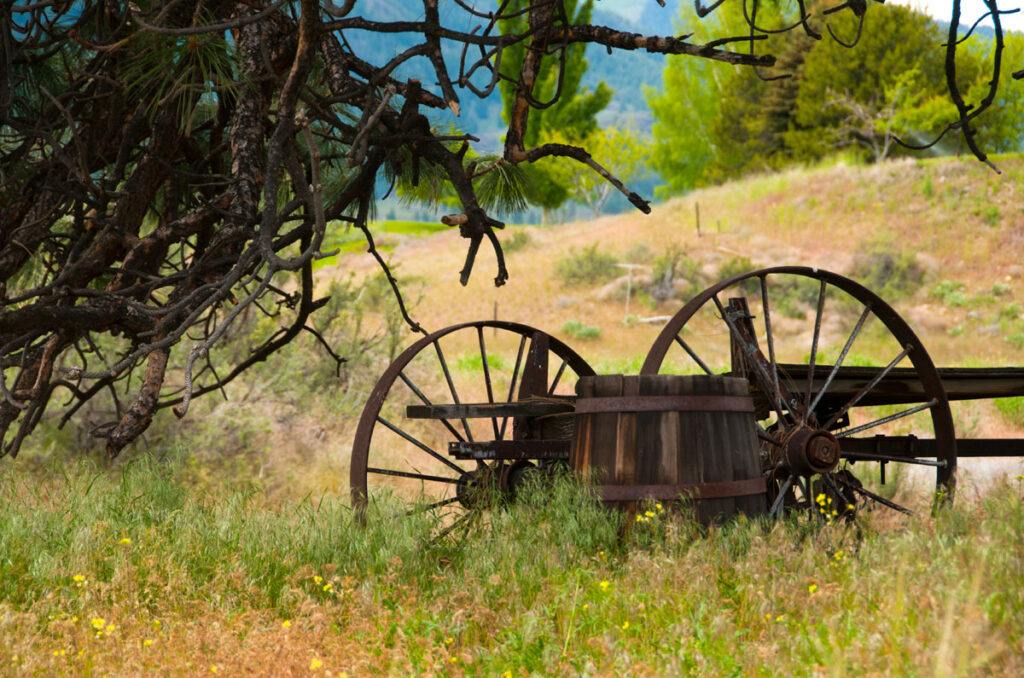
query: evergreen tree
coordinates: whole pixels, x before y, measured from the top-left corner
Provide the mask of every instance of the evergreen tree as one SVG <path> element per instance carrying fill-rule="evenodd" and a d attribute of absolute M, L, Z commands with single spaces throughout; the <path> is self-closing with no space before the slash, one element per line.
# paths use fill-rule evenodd
<path fill-rule="evenodd" d="M 592 91 L 580 85 L 588 67 L 585 53 L 586 43 L 569 44 L 565 49 L 547 56 L 543 60 L 532 96 L 541 103 L 559 99 L 554 105 L 532 111 L 524 139 L 526 147 L 536 146 L 557 135 L 568 143 L 578 143 L 596 131 L 598 127 L 596 117 L 610 102 L 613 92 L 603 81 Z M 547 158 L 523 168 L 531 186 L 529 201 L 545 210 L 545 221 L 551 211 L 560 207 L 571 197 L 570 188 L 558 180 L 559 173 L 554 165 L 575 162 L 567 159 Z M 516 90 L 515 75 L 520 71 L 527 48 L 525 42 L 520 42 L 504 50 L 500 71 L 507 76 L 500 84 L 504 120 L 509 121 Z M 519 16 L 499 22 L 502 34 L 521 34 L 528 31 L 526 13 L 522 12 L 529 4 L 528 0 L 512 0 L 505 9 L 505 14 Z M 594 0 L 565 0 L 566 21 L 571 24 L 585 24 L 590 22 Z"/>

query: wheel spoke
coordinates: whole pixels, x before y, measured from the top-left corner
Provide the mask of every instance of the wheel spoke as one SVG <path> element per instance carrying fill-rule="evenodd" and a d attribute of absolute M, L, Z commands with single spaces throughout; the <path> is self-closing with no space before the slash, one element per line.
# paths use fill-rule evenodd
<path fill-rule="evenodd" d="M 416 479 L 425 481 L 452 484 L 456 484 L 459 482 L 457 478 L 445 477 L 396 470 L 367 467 L 367 473 L 398 477 Z"/>
<path fill-rule="evenodd" d="M 804 398 L 804 405 L 805 411 L 803 420 L 805 424 L 809 420 L 812 410 L 810 403 L 810 399 L 813 388 L 813 382 L 816 363 L 817 352 L 824 306 L 826 287 L 826 282 L 821 279 L 815 318 L 812 343 L 808 369 L 808 380 Z"/>
<path fill-rule="evenodd" d="M 431 545 L 436 545 L 439 541 L 458 529 L 473 519 L 476 514 L 475 512 L 469 511 L 455 520 L 452 524 L 445 528 L 434 537 L 431 541 Z"/>
<path fill-rule="evenodd" d="M 551 385 L 547 393 L 549 396 L 554 394 L 558 384 L 567 366 L 567 362 L 564 358 L 561 364 L 554 377 Z"/>
<path fill-rule="evenodd" d="M 409 510 L 405 515 L 407 516 L 414 515 L 418 513 L 425 513 L 460 501 L 459 496 L 454 496 Z"/>
<path fill-rule="evenodd" d="M 934 407 L 938 401 L 934 399 L 928 402 L 909 409 L 879 419 L 853 428 L 848 429 L 837 435 L 837 438 L 844 438 L 908 416 Z"/>
<path fill-rule="evenodd" d="M 838 485 L 835 479 L 831 473 L 826 473 L 821 475 L 825 482 L 838 496 L 843 501 L 844 507 L 852 505 L 854 503 L 850 498 L 846 496 Z"/>
<path fill-rule="evenodd" d="M 769 512 L 769 518 L 781 515 L 781 511 L 786 493 L 792 488 L 793 482 L 793 476 L 789 476 L 783 483 Z"/>
<path fill-rule="evenodd" d="M 420 399 L 426 406 L 432 406 L 433 404 L 415 385 L 410 378 L 405 375 L 404 372 L 400 372 L 398 376 Z M 449 421 L 445 419 L 440 419 L 441 423 L 455 436 L 458 441 L 465 442 L 465 439 Z"/>
<path fill-rule="evenodd" d="M 460 474 L 464 473 L 464 470 L 452 461 L 439 454 L 431 448 L 395 425 L 378 415 L 376 418 L 377 421 L 404 439 L 427 453 L 434 458 L 443 463 Z"/>
<path fill-rule="evenodd" d="M 868 393 L 900 362 L 904 359 L 913 348 L 911 345 L 907 345 L 902 351 L 848 402 L 838 411 L 832 415 L 828 421 L 822 427 L 828 429 L 854 406 Z"/>
<path fill-rule="evenodd" d="M 456 391 L 449 369 L 438 340 L 434 340 L 433 344 L 445 378 L 454 401 L 456 405 L 461 404 Z M 468 441 L 473 443 L 473 437 L 467 419 L 461 417 L 461 421 Z"/>
<path fill-rule="evenodd" d="M 506 402 L 513 403 L 513 397 L 517 383 L 519 370 L 521 365 L 526 341 L 526 336 L 522 335 L 518 349 L 517 356 L 510 384 L 508 397 Z M 509 417 L 504 417 L 500 429 L 498 439 L 503 441 L 506 430 Z"/>
<path fill-rule="evenodd" d="M 482 326 L 478 326 L 477 331 L 483 370 L 485 380 L 488 402 L 493 404 L 494 402 L 492 385 L 489 372 L 489 368 L 483 330 Z M 499 438 L 499 430 L 496 416 L 492 417 L 491 421 L 493 428 L 495 439 Z"/>
<path fill-rule="evenodd" d="M 706 374 L 711 375 L 713 374 L 712 370 L 706 365 L 687 343 L 683 340 L 679 334 L 676 334 L 673 338 L 694 361 L 703 369 Z"/>
<path fill-rule="evenodd" d="M 914 515 L 912 511 L 889 500 L 875 493 L 847 482 L 843 480 L 843 484 L 854 492 L 869 498 L 889 508 L 910 515 Z"/>
<path fill-rule="evenodd" d="M 744 338 L 728 313 L 721 303 L 716 293 L 712 298 L 722 318 L 726 323 L 731 334 L 741 343 L 743 350 L 747 356 L 749 365 L 755 370 L 764 388 L 773 388 L 774 392 L 771 397 L 774 401 L 773 408 L 778 413 L 780 423 L 786 418 L 793 419 L 785 414 L 785 400 L 780 391 L 778 383 L 773 381 L 766 371 L 762 360 L 758 360 L 759 349 Z"/>
<path fill-rule="evenodd" d="M 760 275 L 760 284 L 762 300 L 762 310 L 764 317 L 764 321 L 766 332 L 766 340 L 768 347 L 772 381 L 776 393 L 781 393 L 779 383 L 779 376 L 775 352 L 774 339 L 771 323 L 770 306 L 769 304 L 766 275 Z"/>
<path fill-rule="evenodd" d="M 809 409 L 809 413 L 813 412 L 828 389 L 838 372 L 852 345 L 862 329 L 871 311 L 870 305 L 866 305 L 853 331 L 849 337 L 834 365 L 820 392 L 817 393 L 815 398 Z"/>
<path fill-rule="evenodd" d="M 774 446 L 781 447 L 782 443 L 774 438 L 757 422 L 757 434 L 758 438 Z"/>

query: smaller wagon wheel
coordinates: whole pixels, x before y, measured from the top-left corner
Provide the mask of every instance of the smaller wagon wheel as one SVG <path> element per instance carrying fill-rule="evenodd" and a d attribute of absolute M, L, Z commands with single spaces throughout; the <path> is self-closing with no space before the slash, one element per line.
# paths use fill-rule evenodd
<path fill-rule="evenodd" d="M 807 510 L 811 515 L 853 516 L 851 505 L 882 505 L 903 512 L 909 510 L 863 487 L 850 468 L 852 462 L 880 462 L 882 477 L 889 462 L 935 467 L 938 496 L 951 501 L 954 486 L 956 462 L 956 440 L 948 401 L 940 376 L 918 337 L 888 303 L 855 281 L 824 270 L 802 267 L 775 267 L 738 275 L 716 284 L 697 295 L 670 320 L 655 341 L 641 369 L 642 375 L 669 372 L 726 373 L 749 378 L 756 405 L 763 469 L 769 481 L 770 514 L 778 515 L 785 509 Z M 877 453 L 878 433 L 906 443 L 906 454 Z"/>
<path fill-rule="evenodd" d="M 593 370 L 576 352 L 554 337 L 526 325 L 499 321 L 477 321 L 448 327 L 421 338 L 399 355 L 378 380 L 359 419 L 351 458 L 350 485 L 353 504 L 361 514 L 368 505 L 389 496 L 391 501 L 431 513 L 448 529 L 469 518 L 470 510 L 483 506 L 497 484 L 508 486 L 511 478 L 547 461 L 520 460 L 514 463 L 461 458 L 449 454 L 451 442 L 467 446 L 486 441 L 517 440 L 526 436 L 522 419 L 510 415 L 508 407 L 493 416 L 407 419 L 407 405 L 432 407 L 476 403 L 497 405 L 529 399 L 544 399 L 572 395 L 578 377 L 593 374 Z"/>

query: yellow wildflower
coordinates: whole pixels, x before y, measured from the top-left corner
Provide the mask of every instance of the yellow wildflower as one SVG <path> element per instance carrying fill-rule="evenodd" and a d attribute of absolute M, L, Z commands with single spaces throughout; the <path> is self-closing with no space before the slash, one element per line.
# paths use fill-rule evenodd
<path fill-rule="evenodd" d="M 112 624 L 106 626 L 106 630 L 107 632 L 111 632 L 115 630 L 116 626 Z"/>
<path fill-rule="evenodd" d="M 610 584 L 611 583 L 607 580 L 602 580 L 599 584 L 600 588 L 604 591 L 605 591 L 609 588 Z"/>
<path fill-rule="evenodd" d="M 785 620 L 784 615 L 780 615 L 776 617 L 776 621 L 781 622 Z"/>
<path fill-rule="evenodd" d="M 130 545 L 131 543 L 131 539 L 127 537 L 124 537 L 120 539 L 119 543 L 123 545 Z"/>
<path fill-rule="evenodd" d="M 322 577 L 316 574 L 313 578 L 314 583 L 319 584 L 322 582 Z"/>
<path fill-rule="evenodd" d="M 314 657 L 311 661 L 309 666 L 310 670 L 317 670 L 323 667 L 323 662 L 318 658 Z"/>
<path fill-rule="evenodd" d="M 818 588 L 817 584 L 811 583 L 808 588 L 809 593 L 813 594 Z"/>
<path fill-rule="evenodd" d="M 321 589 L 325 592 L 330 592 L 334 589 L 333 588 L 331 583 L 326 583 Z"/>
<path fill-rule="evenodd" d="M 584 603 L 582 607 L 583 610 L 585 611 L 589 610 L 589 605 L 590 604 Z"/>
<path fill-rule="evenodd" d="M 816 498 L 816 502 L 820 505 L 824 505 L 826 499 L 826 495 L 824 493 L 820 493 Z"/>
<path fill-rule="evenodd" d="M 291 626 L 291 622 L 288 620 L 286 620 L 282 622 L 281 626 L 284 628 L 288 628 Z"/>
<path fill-rule="evenodd" d="M 629 622 L 628 620 L 624 622 L 621 628 L 626 631 L 629 627 Z"/>
<path fill-rule="evenodd" d="M 649 510 L 645 511 L 645 516 L 649 517 L 647 518 L 652 518 L 656 516 L 657 515 L 653 512 Z"/>
<path fill-rule="evenodd" d="M 84 583 L 85 579 L 85 576 L 81 574 L 77 574 L 72 577 L 72 578 L 74 582 L 80 585 Z"/>
<path fill-rule="evenodd" d="M 659 513 L 663 511 L 664 510 L 661 503 L 656 503 L 655 506 L 656 509 Z"/>
<path fill-rule="evenodd" d="M 152 645 L 153 641 L 150 639 L 145 639 L 143 642 L 143 647 L 148 647 Z"/>
<path fill-rule="evenodd" d="M 72 622 L 78 622 L 79 620 L 80 619 L 76 616 L 73 616 L 71 619 Z"/>
<path fill-rule="evenodd" d="M 451 645 L 454 641 L 453 637 L 450 636 L 445 638 L 445 644 L 447 645 Z"/>
<path fill-rule="evenodd" d="M 95 617 L 91 619 L 91 625 L 94 629 L 98 631 L 102 630 L 106 623 L 106 622 L 103 618 Z"/>
<path fill-rule="evenodd" d="M 211 666 L 210 668 L 210 672 L 213 673 L 217 673 L 218 669 L 218 667 L 216 666 Z"/>

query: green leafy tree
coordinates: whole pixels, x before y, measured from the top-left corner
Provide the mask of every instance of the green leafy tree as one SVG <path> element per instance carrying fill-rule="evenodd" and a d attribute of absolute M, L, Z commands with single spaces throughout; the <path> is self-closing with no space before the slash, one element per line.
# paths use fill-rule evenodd
<path fill-rule="evenodd" d="M 868 12 L 857 48 L 848 49 L 835 40 L 825 39 L 818 42 L 806 57 L 795 102 L 794 122 L 797 126 L 785 133 L 785 143 L 795 159 L 812 159 L 822 157 L 867 129 L 863 126 L 852 132 L 849 120 L 851 107 L 859 106 L 872 111 L 878 124 L 871 126 L 875 134 L 889 133 L 923 139 L 937 134 L 941 120 L 953 119 L 953 109 L 935 110 L 934 103 L 941 98 L 947 98 L 942 51 L 938 48 L 943 38 L 937 24 L 924 14 L 900 6 L 888 6 L 882 11 Z M 838 36 L 854 36 L 857 31 L 857 18 L 843 13 L 830 20 L 830 26 Z M 971 82 L 977 74 L 969 66 L 963 73 L 965 83 Z"/>
<path fill-rule="evenodd" d="M 641 180 L 649 174 L 650 170 L 646 162 L 647 146 L 646 140 L 640 138 L 633 127 L 628 125 L 613 126 L 595 130 L 581 140 L 569 140 L 560 131 L 553 131 L 543 138 L 543 142 L 564 143 L 579 142 L 608 170 L 626 184 Z M 614 188 L 609 182 L 586 166 L 575 163 L 561 163 L 552 169 L 556 180 L 561 185 L 569 187 L 570 197 L 577 202 L 587 206 L 595 217 L 600 215 Z"/>
<path fill-rule="evenodd" d="M 655 119 L 652 129 L 653 142 L 649 161 L 666 183 L 656 190 L 662 197 L 687 191 L 708 181 L 708 173 L 720 152 L 713 139 L 712 124 L 719 112 L 727 89 L 735 78 L 740 77 L 737 70 L 713 61 L 669 56 L 663 71 L 663 85 L 661 90 L 647 89 L 647 103 Z M 744 32 L 743 17 L 734 6 L 724 6 L 699 22 L 693 7 L 683 4 L 676 32 L 689 32 L 693 26 L 697 36 L 711 35 L 740 34 Z"/>

